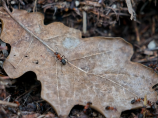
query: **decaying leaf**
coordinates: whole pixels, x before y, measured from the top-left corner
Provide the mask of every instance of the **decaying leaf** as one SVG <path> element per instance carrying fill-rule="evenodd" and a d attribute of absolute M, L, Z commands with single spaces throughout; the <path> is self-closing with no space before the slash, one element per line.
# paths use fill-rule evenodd
<path fill-rule="evenodd" d="M 46 100 L 55 108 L 58 115 L 67 116 L 75 104 L 85 105 L 89 101 L 93 103 L 92 107 L 100 112 L 107 117 L 118 118 L 123 110 L 131 109 L 139 106 L 143 106 L 143 102 L 131 104 L 131 100 L 135 97 L 139 97 L 141 98 L 147 95 L 149 100 L 153 102 L 156 101 L 156 93 L 152 90 L 152 86 L 158 83 L 158 75 L 156 74 L 150 69 L 140 64 L 129 61 L 133 53 L 132 46 L 121 38 L 109 38 L 101 37 L 81 38 L 81 31 L 64 26 L 62 23 L 53 23 L 45 26 L 43 23 L 44 16 L 39 13 L 27 13 L 26 11 L 13 9 L 11 14 L 17 21 L 13 20 L 3 8 L 0 8 L 0 18 L 2 21 L 3 26 L 2 30 L 1 39 L 5 42 L 11 44 L 11 51 L 7 59 L 4 64 L 4 68 L 10 78 L 16 78 L 29 71 L 35 72 L 42 85 L 41 97 Z M 68 59 L 66 65 L 62 65 L 60 61 L 56 59 L 54 53 L 56 51 Z M 118 111 L 114 111 L 105 110 L 106 106 L 114 106 Z M 41 43 L 38 39 L 42 39 L 45 44 Z M 22 24 L 23 28 L 19 25 Z"/>

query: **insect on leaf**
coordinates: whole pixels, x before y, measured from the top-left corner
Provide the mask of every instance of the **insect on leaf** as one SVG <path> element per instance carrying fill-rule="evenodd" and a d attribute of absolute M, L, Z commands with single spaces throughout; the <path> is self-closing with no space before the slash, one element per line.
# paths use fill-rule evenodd
<path fill-rule="evenodd" d="M 57 112 L 58 115 L 67 116 L 75 104 L 85 105 L 89 101 L 93 103 L 92 107 L 101 112 L 105 117 L 114 117 L 118 118 L 123 110 L 131 109 L 143 105 L 142 102 L 134 105 L 130 103 L 133 98 L 148 96 L 148 99 L 152 102 L 156 100 L 156 93 L 152 90 L 152 86 L 158 82 L 158 76 L 150 69 L 140 64 L 129 61 L 134 51 L 133 50 L 132 46 L 121 38 L 111 37 L 112 38 L 102 37 L 81 38 L 81 31 L 65 26 L 61 23 L 54 23 L 47 25 L 43 25 L 44 16 L 40 13 L 27 13 L 26 11 L 13 9 L 12 13 L 7 12 L 2 8 L 0 8 L 0 18 L 2 21 L 3 27 L 1 35 L 1 39 L 5 42 L 11 44 L 11 51 L 7 59 L 4 64 L 4 69 L 10 78 L 16 78 L 29 71 L 35 72 L 39 81 L 41 82 L 42 86 L 41 96 L 53 106 Z M 54 54 L 55 51 L 66 57 L 67 61 L 66 65 L 62 65 L 61 60 L 57 60 Z M 105 106 L 114 106 L 118 111 L 107 111 Z"/>

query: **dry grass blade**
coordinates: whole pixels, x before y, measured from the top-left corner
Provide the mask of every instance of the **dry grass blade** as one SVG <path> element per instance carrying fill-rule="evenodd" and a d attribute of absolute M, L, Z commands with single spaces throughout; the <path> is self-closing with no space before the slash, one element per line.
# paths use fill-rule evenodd
<path fill-rule="evenodd" d="M 143 106 L 144 105 L 146 108 L 147 104 L 147 95 L 145 95 L 144 100 Z"/>

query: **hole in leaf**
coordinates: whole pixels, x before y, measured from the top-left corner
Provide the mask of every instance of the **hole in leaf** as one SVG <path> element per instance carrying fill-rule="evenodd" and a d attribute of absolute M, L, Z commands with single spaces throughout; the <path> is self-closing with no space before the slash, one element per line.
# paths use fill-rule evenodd
<path fill-rule="evenodd" d="M 8 49 L 7 52 L 8 50 L 8 56 L 10 53 L 11 48 L 10 44 L 6 43 L 6 45 Z"/>
<path fill-rule="evenodd" d="M 123 118 L 129 118 L 134 116 L 131 114 L 139 115 L 141 111 L 141 108 L 136 109 L 128 110 L 122 112 L 120 117 Z"/>
<path fill-rule="evenodd" d="M 15 102 L 15 100 L 20 103 L 19 109 L 21 110 L 19 111 L 24 111 L 21 113 L 28 112 L 34 112 L 42 114 L 45 113 L 50 112 L 56 116 L 57 116 L 57 114 L 53 107 L 48 103 L 42 99 L 40 94 L 41 92 L 41 85 L 40 81 L 38 81 L 35 73 L 31 71 L 29 71 L 20 77 L 16 79 L 11 79 L 13 80 L 11 81 L 15 83 L 11 85 L 11 86 L 6 89 L 10 96 L 11 95 L 9 103 L 10 102 Z M 26 114 L 21 114 L 24 115 Z"/>
<path fill-rule="evenodd" d="M 87 115 L 86 113 L 85 115 L 83 111 L 84 110 L 84 106 L 82 105 L 75 105 L 71 110 L 69 114 L 69 117 L 79 117 L 77 116 L 82 117 L 89 117 L 102 118 L 107 118 L 99 112 L 93 108 L 89 108 L 92 110 L 88 111 Z"/>
<path fill-rule="evenodd" d="M 2 57 L 0 58 L 7 58 L 10 53 L 11 48 L 10 44 L 5 43 L 5 42 L 0 39 L 0 47 L 1 45 L 0 49 L 1 49 L 0 53 L 4 54 L 0 56 Z"/>
<path fill-rule="evenodd" d="M 39 63 L 38 60 L 34 63 L 37 64 Z"/>
<path fill-rule="evenodd" d="M 141 113 L 148 113 L 146 112 L 151 113 L 149 114 L 151 115 L 147 114 L 153 118 L 156 118 L 156 115 L 154 115 L 156 112 L 156 108 L 155 107 L 151 107 L 144 109 L 143 107 L 139 107 L 139 108 L 128 110 L 122 112 L 120 117 L 123 118 L 134 118 L 132 117 L 137 116 L 138 118 L 142 118 L 140 117 L 144 115 Z"/>

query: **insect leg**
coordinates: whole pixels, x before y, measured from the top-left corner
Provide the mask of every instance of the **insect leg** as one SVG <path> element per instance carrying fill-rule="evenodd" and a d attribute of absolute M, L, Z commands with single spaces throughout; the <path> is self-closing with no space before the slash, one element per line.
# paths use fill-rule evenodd
<path fill-rule="evenodd" d="M 53 67 L 57 62 L 58 59 L 55 57 L 55 61 L 56 60 L 54 64 L 53 63 Z"/>
<path fill-rule="evenodd" d="M 64 55 L 60 58 L 62 58 L 66 59 Z"/>

